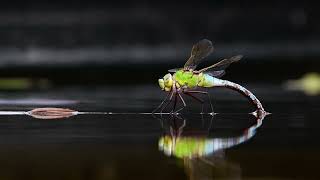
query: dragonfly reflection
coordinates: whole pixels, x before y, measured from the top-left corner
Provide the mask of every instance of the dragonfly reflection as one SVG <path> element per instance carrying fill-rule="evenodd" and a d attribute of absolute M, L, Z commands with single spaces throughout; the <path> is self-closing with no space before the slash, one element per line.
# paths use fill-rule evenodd
<path fill-rule="evenodd" d="M 165 123 L 163 127 L 166 132 L 159 140 L 159 149 L 164 152 L 165 155 L 174 157 L 183 160 L 185 169 L 191 180 L 192 179 L 199 179 L 219 176 L 221 175 L 230 177 L 231 176 L 240 176 L 241 172 L 240 167 L 233 163 L 226 161 L 224 155 L 224 150 L 241 144 L 251 139 L 255 135 L 256 131 L 262 124 L 264 117 L 268 114 L 264 113 L 257 113 L 256 119 L 256 123 L 243 131 L 241 135 L 234 137 L 226 137 L 222 138 L 216 137 L 208 137 L 209 131 L 211 127 L 211 123 L 208 123 L 209 128 L 200 135 L 186 135 L 183 131 L 186 126 L 186 121 L 182 117 L 174 116 L 170 116 L 168 120 L 172 123 Z"/>

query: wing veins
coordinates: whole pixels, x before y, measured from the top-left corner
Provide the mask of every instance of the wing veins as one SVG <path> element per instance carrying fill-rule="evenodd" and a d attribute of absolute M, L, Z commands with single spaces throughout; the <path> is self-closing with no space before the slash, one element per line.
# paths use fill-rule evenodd
<path fill-rule="evenodd" d="M 221 70 L 226 69 L 231 63 L 239 61 L 242 57 L 242 55 L 236 55 L 238 56 L 234 56 L 228 59 L 224 59 L 220 61 L 219 62 L 205 68 L 201 69 L 197 71 L 194 72 L 198 73 L 204 72 L 210 69 L 216 68 L 224 66 L 226 66 L 221 69 Z"/>
<path fill-rule="evenodd" d="M 204 39 L 198 42 L 199 43 L 194 44 L 191 50 L 191 54 L 187 61 L 184 65 L 184 69 L 187 70 L 191 69 L 195 69 L 197 65 L 201 62 L 201 60 L 210 55 L 213 51 L 213 46 L 211 41 L 206 39 Z"/>

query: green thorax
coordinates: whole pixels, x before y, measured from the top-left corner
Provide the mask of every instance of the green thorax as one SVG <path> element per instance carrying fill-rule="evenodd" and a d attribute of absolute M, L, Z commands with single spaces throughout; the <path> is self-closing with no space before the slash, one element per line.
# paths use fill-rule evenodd
<path fill-rule="evenodd" d="M 209 75 L 201 73 L 199 74 L 195 73 L 191 71 L 179 70 L 173 76 L 176 82 L 182 87 L 193 88 L 198 86 L 201 87 L 212 87 L 213 85 L 213 77 Z"/>
<path fill-rule="evenodd" d="M 191 71 L 179 70 L 173 75 L 175 80 L 179 83 L 180 86 L 184 86 L 190 88 L 196 87 L 199 83 L 199 74 L 196 74 Z"/>
<path fill-rule="evenodd" d="M 174 149 L 174 155 L 179 158 L 190 157 L 200 157 L 204 155 L 205 153 L 206 142 L 208 141 L 206 138 L 202 137 L 181 137 L 176 140 L 176 143 Z"/>

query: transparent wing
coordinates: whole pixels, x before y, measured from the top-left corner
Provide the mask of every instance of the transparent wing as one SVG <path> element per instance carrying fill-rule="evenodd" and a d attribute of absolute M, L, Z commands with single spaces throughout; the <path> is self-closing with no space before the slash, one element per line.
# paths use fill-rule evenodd
<path fill-rule="evenodd" d="M 209 71 L 209 72 L 212 71 L 219 71 L 224 70 L 231 64 L 240 60 L 243 56 L 241 55 L 236 55 L 238 56 L 234 56 L 228 59 L 221 60 L 221 61 L 215 64 L 210 66 L 197 71 L 195 72 L 199 73 Z"/>
<path fill-rule="evenodd" d="M 205 72 L 205 74 L 209 74 L 211 76 L 219 78 L 223 76 L 224 74 L 225 76 L 225 70 L 220 70 L 218 71 L 213 71 Z"/>
<path fill-rule="evenodd" d="M 203 59 L 212 53 L 214 48 L 211 41 L 206 39 L 202 39 L 204 40 L 201 40 L 197 43 L 193 45 L 191 52 L 191 55 L 187 61 L 184 66 L 184 69 L 187 70 L 192 69 L 193 71 L 196 67 L 202 60 Z"/>

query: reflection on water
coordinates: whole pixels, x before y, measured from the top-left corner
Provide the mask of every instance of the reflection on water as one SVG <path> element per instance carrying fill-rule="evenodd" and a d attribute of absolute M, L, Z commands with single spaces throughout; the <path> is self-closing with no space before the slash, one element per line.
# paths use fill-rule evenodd
<path fill-rule="evenodd" d="M 258 112 L 256 118 L 256 123 L 243 131 L 241 135 L 233 137 L 210 137 L 209 133 L 214 116 L 209 120 L 208 127 L 201 129 L 197 134 L 191 135 L 184 134 L 183 131 L 186 125 L 186 120 L 178 116 L 170 116 L 166 119 L 161 118 L 161 120 L 165 133 L 159 140 L 159 149 L 164 152 L 168 156 L 173 156 L 181 160 L 182 158 L 186 173 L 189 175 L 189 179 L 210 179 L 216 177 L 223 178 L 227 177 L 230 178 L 241 177 L 241 170 L 240 166 L 225 159 L 224 154 L 224 150 L 245 142 L 252 138 L 256 134 L 256 129 L 262 125 L 263 120 L 267 113 L 263 112 Z"/>
<path fill-rule="evenodd" d="M 199 105 L 195 103 L 190 103 L 184 117 L 173 121 L 171 116 L 164 115 L 160 123 L 149 114 L 139 114 L 139 112 L 151 112 L 162 97 L 154 84 L 125 87 L 101 87 L 94 90 L 90 88 L 76 88 L 54 89 L 49 91 L 7 92 L 2 92 L 0 96 L 2 100 L 0 116 L 0 179 L 10 179 L 15 180 L 26 179 L 89 179 L 93 180 L 112 179 L 211 179 L 217 177 L 252 179 L 267 177 L 269 179 L 319 179 L 318 167 L 320 160 L 319 151 L 320 147 L 319 138 L 319 96 L 307 96 L 301 93 L 286 91 L 279 86 L 265 86 L 254 85 L 250 87 L 264 102 L 272 114 L 263 120 L 252 121 L 255 117 L 245 112 L 253 112 L 244 99 L 231 92 L 212 90 L 215 111 L 220 113 L 211 120 L 211 116 L 195 114 L 192 112 L 199 112 Z M 39 120 L 24 114 L 30 110 L 44 107 L 52 107 L 75 109 L 79 114 L 71 117 L 54 120 Z M 159 150 L 160 137 L 168 142 L 167 154 L 171 154 L 169 158 L 164 152 Z M 16 113 L 21 112 L 22 116 Z"/>

